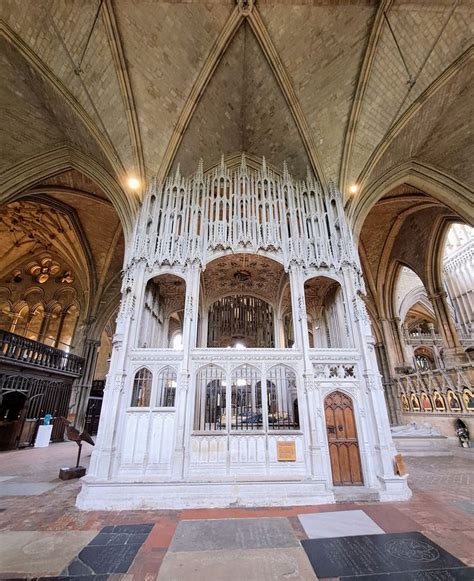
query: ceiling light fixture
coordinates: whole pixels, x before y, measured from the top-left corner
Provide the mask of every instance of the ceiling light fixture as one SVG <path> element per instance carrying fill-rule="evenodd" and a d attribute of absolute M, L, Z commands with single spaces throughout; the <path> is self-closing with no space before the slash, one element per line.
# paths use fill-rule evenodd
<path fill-rule="evenodd" d="M 354 184 L 350 186 L 349 191 L 354 194 L 358 192 L 359 188 L 360 187 L 356 184 Z"/>
<path fill-rule="evenodd" d="M 131 189 L 136 190 L 139 188 L 140 184 L 139 180 L 138 179 L 134 177 L 130 177 L 128 180 L 128 184 Z"/>

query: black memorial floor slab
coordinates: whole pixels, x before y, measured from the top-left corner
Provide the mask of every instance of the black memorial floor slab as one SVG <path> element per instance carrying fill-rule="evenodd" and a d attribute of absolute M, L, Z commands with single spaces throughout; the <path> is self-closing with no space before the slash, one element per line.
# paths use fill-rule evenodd
<path fill-rule="evenodd" d="M 113 574 L 122 574 L 127 572 L 140 548 L 148 536 L 154 525 L 150 524 L 141 524 L 139 525 L 128 525 L 106 526 L 101 530 L 66 568 L 57 579 L 87 579 L 89 575 L 91 579 L 98 579 L 94 576 L 107 576 Z"/>
<path fill-rule="evenodd" d="M 442 569 L 423 571 L 415 571 L 404 573 L 392 573 L 368 575 L 359 575 L 355 576 L 341 577 L 339 581 L 474 581 L 474 568 L 470 567 L 461 567 L 463 568 Z"/>
<path fill-rule="evenodd" d="M 76 576 L 64 576 L 55 576 L 19 578 L 18 577 L 10 578 L 3 578 L 2 576 L 2 581 L 72 581 L 106 581 L 109 579 L 109 575 L 98 575 Z"/>
<path fill-rule="evenodd" d="M 338 577 L 361 580 L 361 576 L 372 575 L 371 581 L 375 581 L 377 577 L 372 576 L 388 573 L 397 574 L 389 581 L 401 579 L 400 573 L 466 568 L 463 563 L 419 532 L 410 532 L 379 535 L 369 535 L 320 539 L 310 539 L 301 541 L 316 574 L 319 579 Z"/>
<path fill-rule="evenodd" d="M 25 581 L 106 581 L 109 579 L 109 575 L 89 575 L 85 576 L 67 576 L 45 577 L 40 577 L 40 578 L 24 580 Z M 18 579 L 14 580 L 18 581 Z"/>
<path fill-rule="evenodd" d="M 349 577 L 339 577 L 339 581 L 474 581 L 474 567 L 462 567 L 458 569 L 436 569 L 429 571 L 411 571 L 407 573 L 382 573 L 374 575 L 352 575 Z"/>

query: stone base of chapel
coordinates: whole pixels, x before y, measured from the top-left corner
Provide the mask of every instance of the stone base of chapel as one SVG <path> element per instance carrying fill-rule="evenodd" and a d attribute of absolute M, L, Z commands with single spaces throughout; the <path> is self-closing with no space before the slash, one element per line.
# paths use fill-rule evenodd
<path fill-rule="evenodd" d="M 270 480 L 254 482 L 247 481 L 231 482 L 150 482 L 100 481 L 85 476 L 81 492 L 77 498 L 76 505 L 79 509 L 86 510 L 184 509 L 196 508 L 276 507 L 313 505 L 365 500 L 369 501 L 401 501 L 411 498 L 411 492 L 407 485 L 406 478 L 395 477 L 388 482 L 384 478 L 379 489 L 369 489 L 365 487 L 344 487 L 328 488 L 325 483 L 309 480 Z"/>

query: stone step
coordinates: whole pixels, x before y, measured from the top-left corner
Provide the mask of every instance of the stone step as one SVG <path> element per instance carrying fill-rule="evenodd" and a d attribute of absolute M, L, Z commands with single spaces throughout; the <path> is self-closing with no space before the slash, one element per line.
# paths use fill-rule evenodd
<path fill-rule="evenodd" d="M 336 503 L 353 502 L 373 502 L 379 500 L 379 495 L 378 491 L 374 489 L 370 489 L 363 487 L 348 486 L 346 487 L 340 487 L 334 488 L 334 496 Z"/>

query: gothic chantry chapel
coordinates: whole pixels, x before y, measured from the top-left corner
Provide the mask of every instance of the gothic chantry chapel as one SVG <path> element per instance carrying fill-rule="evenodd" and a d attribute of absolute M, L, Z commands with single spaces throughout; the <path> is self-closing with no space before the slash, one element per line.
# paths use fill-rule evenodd
<path fill-rule="evenodd" d="M 191 178 L 183 178 L 178 171 L 161 186 L 153 183 L 145 197 L 126 264 L 113 354 L 99 433 L 89 475 L 78 500 L 79 506 L 203 506 L 295 504 L 334 501 L 333 485 L 368 487 L 383 501 L 410 497 L 405 478 L 394 475 L 393 462 L 395 452 L 364 299 L 365 290 L 357 250 L 345 215 L 341 195 L 333 185 L 323 189 L 311 173 L 301 182 L 291 177 L 285 165 L 281 173 L 242 157 L 230 164 L 222 162 L 205 174 L 201 165 Z"/>
<path fill-rule="evenodd" d="M 213 2 L 39 1 L 1 1 L 2 141 L 0 201 L 0 451 L 34 445 L 42 418 L 52 416 L 52 442 L 64 439 L 64 417 L 97 438 L 76 504 L 84 510 L 200 507 L 309 505 L 352 500 L 397 501 L 410 499 L 411 491 L 395 460 L 404 436 L 433 436 L 457 447 L 454 422 L 460 419 L 473 431 L 474 397 L 474 283 L 472 93 L 472 7 L 469 2 L 424 2 L 420 0 L 277 2 L 270 0 L 217 0 Z"/>

